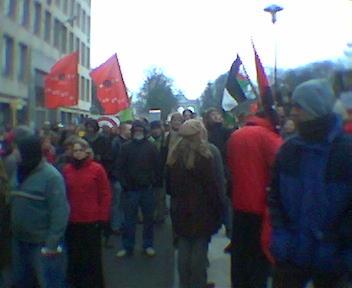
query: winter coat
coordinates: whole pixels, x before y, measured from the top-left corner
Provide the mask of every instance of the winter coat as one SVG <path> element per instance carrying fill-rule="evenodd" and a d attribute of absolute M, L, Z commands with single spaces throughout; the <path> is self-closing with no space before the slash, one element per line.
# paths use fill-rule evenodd
<path fill-rule="evenodd" d="M 317 270 L 321 272 L 338 272 L 347 271 L 352 272 L 352 138 L 342 133 L 342 124 L 334 117 L 334 122 L 329 132 L 326 140 L 322 143 L 308 143 L 298 136 L 290 139 L 283 145 L 278 155 L 275 167 L 273 180 L 269 197 L 269 203 L 273 229 L 271 239 L 271 252 L 277 262 L 285 262 L 292 263 L 301 267 Z"/>
<path fill-rule="evenodd" d="M 60 173 L 54 167 L 43 160 L 21 184 L 17 185 L 16 189 L 11 191 L 11 227 L 13 236 L 19 240 L 31 243 L 44 243 L 48 249 L 56 249 L 59 243 L 63 238 L 68 219 L 69 209 L 66 197 L 64 181 Z"/>
<path fill-rule="evenodd" d="M 69 221 L 72 223 L 90 223 L 102 221 L 106 222 L 110 219 L 111 194 L 111 189 L 107 175 L 102 165 L 90 159 L 88 159 L 80 168 L 76 168 L 73 164 L 66 165 L 63 172 L 67 188 L 67 192 L 69 203 L 71 207 L 71 211 Z"/>
<path fill-rule="evenodd" d="M 187 170 L 182 161 L 178 160 L 172 167 L 168 167 L 170 186 L 170 191 L 172 199 L 173 207 L 171 215 L 174 229 L 177 235 L 187 237 L 208 237 L 217 232 L 221 225 L 221 216 L 223 212 L 219 185 L 215 171 L 213 158 L 207 158 L 197 155 L 194 169 Z"/>
<path fill-rule="evenodd" d="M 269 121 L 263 118 L 252 116 L 247 120 L 247 124 L 243 127 L 235 131 L 231 136 L 228 142 L 227 149 L 227 162 L 232 178 L 232 201 L 234 209 L 239 211 L 253 213 L 263 215 L 266 207 L 266 198 L 267 194 L 266 189 L 270 182 L 270 173 L 272 165 L 275 159 L 276 154 L 282 142 L 281 138 L 273 129 Z"/>
<path fill-rule="evenodd" d="M 146 139 L 141 140 L 132 140 L 122 145 L 121 150 L 118 167 L 119 175 L 119 180 L 125 191 L 147 188 L 162 182 L 160 180 L 160 160 L 158 152 L 155 146 Z"/>

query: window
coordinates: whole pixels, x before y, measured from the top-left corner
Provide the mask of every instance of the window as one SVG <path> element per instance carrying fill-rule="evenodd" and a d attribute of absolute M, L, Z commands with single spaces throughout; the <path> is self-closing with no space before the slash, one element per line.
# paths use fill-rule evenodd
<path fill-rule="evenodd" d="M 3 72 L 4 76 L 8 77 L 12 75 L 13 71 L 14 53 L 14 39 L 6 35 L 4 37 L 3 62 Z"/>
<path fill-rule="evenodd" d="M 82 25 L 81 28 L 82 26 L 82 31 L 85 32 L 86 32 L 86 13 L 83 9 L 82 21 Z"/>
<path fill-rule="evenodd" d="M 41 4 L 39 3 L 35 3 L 35 9 L 34 14 L 35 12 L 35 17 L 34 22 L 35 20 L 34 27 L 34 32 L 36 35 L 40 35 L 41 31 Z"/>
<path fill-rule="evenodd" d="M 60 23 L 58 19 L 55 19 L 54 26 L 54 47 L 58 48 L 59 49 L 60 45 L 59 47 L 60 41 Z"/>
<path fill-rule="evenodd" d="M 81 76 L 80 79 L 80 99 L 84 100 L 85 98 L 85 83 L 84 79 L 85 81 L 84 77 Z"/>
<path fill-rule="evenodd" d="M 61 31 L 61 52 L 66 53 L 67 47 L 67 28 L 63 25 L 62 24 Z"/>
<path fill-rule="evenodd" d="M 63 10 L 65 14 L 68 14 L 68 0 L 64 0 L 63 3 Z"/>
<path fill-rule="evenodd" d="M 90 68 L 90 49 L 91 48 L 87 47 L 86 60 L 86 62 L 87 68 Z"/>
<path fill-rule="evenodd" d="M 90 98 L 89 100 L 90 96 L 89 98 L 90 92 L 90 83 L 89 79 L 86 79 L 86 102 L 87 100 L 89 103 Z"/>
<path fill-rule="evenodd" d="M 29 0 L 23 0 L 22 12 L 22 16 L 21 23 L 23 26 L 28 27 L 29 25 L 29 16 L 30 4 Z"/>
<path fill-rule="evenodd" d="M 69 52 L 75 51 L 74 50 L 74 37 L 73 32 L 70 32 L 69 41 Z"/>
<path fill-rule="evenodd" d="M 77 16 L 76 20 L 77 20 L 78 27 L 81 27 L 81 8 L 80 4 L 77 4 L 77 10 L 75 15 Z"/>
<path fill-rule="evenodd" d="M 75 14 L 75 0 L 70 0 L 70 15 L 74 16 Z"/>
<path fill-rule="evenodd" d="M 52 21 L 52 17 L 50 13 L 51 12 L 46 11 L 45 16 L 45 33 L 44 38 L 49 44 L 51 41 L 51 37 Z"/>
<path fill-rule="evenodd" d="M 18 71 L 18 79 L 21 81 L 26 81 L 27 79 L 27 75 L 28 59 L 28 47 L 22 43 L 20 43 L 19 46 L 19 59 L 18 66 L 19 64 Z"/>
<path fill-rule="evenodd" d="M 89 38 L 90 36 L 90 26 L 91 22 L 90 24 L 91 20 L 90 16 L 88 16 L 87 27 L 87 34 Z"/>
<path fill-rule="evenodd" d="M 56 0 L 55 3 L 55 5 L 59 8 L 61 8 L 61 0 Z"/>
<path fill-rule="evenodd" d="M 79 38 L 76 38 L 76 46 L 75 50 L 78 51 L 80 51 L 80 42 Z M 80 64 L 80 61 L 79 62 Z"/>
<path fill-rule="evenodd" d="M 81 64 L 82 66 L 86 66 L 85 59 L 85 54 L 86 50 L 85 52 L 85 47 L 84 43 L 81 43 L 81 47 L 80 51 L 81 55 L 80 60 L 81 58 Z"/>
<path fill-rule="evenodd" d="M 16 17 L 17 1 L 18 0 L 5 0 L 5 11 L 6 15 L 12 18 L 14 18 Z"/>

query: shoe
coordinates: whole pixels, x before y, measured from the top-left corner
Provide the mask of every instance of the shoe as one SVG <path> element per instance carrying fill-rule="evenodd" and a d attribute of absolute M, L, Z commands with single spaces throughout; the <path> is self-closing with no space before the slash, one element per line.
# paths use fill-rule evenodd
<path fill-rule="evenodd" d="M 132 256 L 133 254 L 133 252 L 131 251 L 125 250 L 127 249 L 121 249 L 123 250 L 119 250 L 116 254 L 116 257 L 119 258 L 123 258 L 128 256 Z"/>
<path fill-rule="evenodd" d="M 144 251 L 146 255 L 150 257 L 154 257 L 156 254 L 155 250 L 151 247 L 149 247 L 144 250 Z"/>

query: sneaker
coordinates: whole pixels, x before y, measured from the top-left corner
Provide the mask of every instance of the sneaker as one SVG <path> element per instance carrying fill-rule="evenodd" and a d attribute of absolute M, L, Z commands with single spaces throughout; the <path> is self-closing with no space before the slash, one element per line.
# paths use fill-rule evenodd
<path fill-rule="evenodd" d="M 127 256 L 132 256 L 133 254 L 133 252 L 131 251 L 127 251 L 129 250 L 121 249 L 123 250 L 119 250 L 116 254 L 116 257 L 119 258 L 123 258 Z"/>
<path fill-rule="evenodd" d="M 156 254 L 155 250 L 151 247 L 149 247 L 144 250 L 144 251 L 147 256 L 152 257 L 156 255 Z"/>

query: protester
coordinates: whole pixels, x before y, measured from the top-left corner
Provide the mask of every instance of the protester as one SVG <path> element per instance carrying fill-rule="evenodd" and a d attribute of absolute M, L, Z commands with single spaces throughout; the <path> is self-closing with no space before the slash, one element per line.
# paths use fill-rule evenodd
<path fill-rule="evenodd" d="M 223 216 L 223 223 L 225 226 L 227 234 L 229 238 L 231 237 L 232 215 L 232 207 L 230 199 L 231 191 L 232 187 L 231 183 L 231 179 L 229 170 L 227 166 L 226 155 L 226 144 L 233 130 L 224 127 L 224 120 L 220 112 L 215 108 L 211 108 L 206 111 L 204 118 L 204 124 L 207 129 L 209 142 L 216 146 L 219 150 L 221 154 L 224 165 L 224 172 L 226 183 L 227 194 L 225 198 L 226 204 L 224 207 Z M 224 253 L 230 253 L 232 246 L 231 241 L 224 249 Z"/>
<path fill-rule="evenodd" d="M 276 153 L 282 142 L 281 137 L 275 133 L 273 126 L 263 113 L 248 116 L 245 126 L 233 132 L 228 142 L 227 149 L 227 161 L 231 174 L 233 186 L 232 189 L 232 202 L 234 211 L 233 220 L 232 243 L 234 243 L 231 254 L 231 271 L 232 287 L 235 288 L 265 287 L 269 273 L 270 265 L 261 246 L 261 236 L 262 228 L 265 222 L 264 216 L 266 209 L 266 188 L 269 184 L 270 178 L 270 170 L 274 161 Z"/>
<path fill-rule="evenodd" d="M 119 130 L 119 134 L 113 139 L 112 144 L 112 149 L 114 157 L 114 167 L 112 171 L 112 184 L 113 188 L 112 191 L 113 195 L 112 202 L 111 224 L 111 228 L 114 234 L 121 234 L 124 224 L 124 216 L 122 204 L 122 188 L 119 177 L 118 168 L 117 166 L 120 158 L 121 148 L 124 143 L 128 142 L 131 138 L 131 128 L 132 126 L 130 122 L 125 122 L 120 125 Z"/>
<path fill-rule="evenodd" d="M 136 225 L 137 220 L 138 208 L 141 208 L 143 216 L 143 248 L 146 255 L 151 256 L 155 255 L 153 239 L 154 237 L 153 222 L 155 202 L 153 190 L 153 185 L 160 183 L 159 176 L 159 162 L 158 153 L 156 147 L 147 140 L 147 132 L 144 123 L 136 119 L 132 125 L 132 141 L 126 143 L 122 145 L 119 162 L 119 167 L 120 181 L 123 188 L 123 203 L 125 219 L 125 228 L 122 235 L 123 249 L 117 252 L 117 257 L 123 257 L 134 253 Z"/>
<path fill-rule="evenodd" d="M 154 189 L 155 201 L 155 214 L 154 218 L 156 223 L 162 223 L 165 221 L 166 211 L 166 197 L 165 188 L 163 184 L 163 179 L 164 178 L 160 177 L 159 182 Z M 150 123 L 151 131 L 151 136 L 149 136 L 153 139 L 152 143 L 156 146 L 159 156 L 159 159 L 161 159 L 165 142 L 163 129 L 160 121 L 153 121 Z M 160 160 L 160 165 L 158 174 L 163 175 L 164 166 Z"/>
<path fill-rule="evenodd" d="M 221 225 L 221 216 L 223 208 L 221 204 L 220 189 L 221 183 L 217 182 L 214 159 L 210 148 L 204 136 L 205 129 L 199 120 L 188 120 L 180 127 L 179 132 L 182 140 L 171 150 L 167 163 L 169 167 L 170 194 L 173 199 L 172 218 L 173 227 L 178 237 L 178 269 L 180 280 L 180 287 L 185 288 L 202 288 L 206 287 L 207 279 L 207 257 L 208 245 L 211 235 L 217 232 Z"/>
<path fill-rule="evenodd" d="M 52 166 L 42 159 L 42 151 L 41 142 L 39 138 L 35 136 L 22 136 L 17 143 L 20 158 L 20 162 L 17 171 L 17 185 L 15 189 L 11 191 L 11 228 L 13 237 L 12 248 L 12 257 L 14 286 L 19 288 L 28 287 L 33 287 L 35 278 L 41 287 L 65 287 L 64 258 L 62 247 L 62 242 L 67 222 L 69 210 L 66 198 L 64 180 L 58 171 Z"/>
<path fill-rule="evenodd" d="M 303 83 L 294 90 L 292 98 L 293 104 L 292 115 L 297 123 L 298 135 L 288 140 L 281 149 L 277 158 L 269 200 L 272 224 L 271 251 L 276 261 L 273 279 L 273 287 L 283 287 L 287 288 L 304 287 L 312 279 L 315 288 L 328 287 L 351 287 L 341 285 L 340 281 L 345 275 L 351 275 L 352 253 L 351 198 L 352 172 L 352 139 L 343 133 L 342 120 L 332 112 L 335 100 L 334 93 L 328 81 L 321 79 L 315 79 Z"/>
<path fill-rule="evenodd" d="M 64 175 L 67 188 L 67 193 L 69 202 L 71 209 L 66 237 L 68 249 L 68 277 L 70 284 L 77 288 L 81 287 L 88 288 L 105 287 L 103 279 L 102 260 L 101 228 L 108 223 L 110 215 L 111 195 L 110 184 L 106 172 L 102 166 L 89 157 L 89 145 L 84 139 L 75 139 L 73 142 L 73 158 L 71 163 L 64 167 Z"/>
<path fill-rule="evenodd" d="M 56 162 L 56 156 L 55 147 L 52 145 L 50 136 L 43 136 L 42 139 L 42 151 L 43 155 L 46 159 L 48 163 L 53 164 Z"/>
<path fill-rule="evenodd" d="M 193 116 L 195 116 L 193 111 L 189 109 L 185 109 L 182 113 L 184 120 L 185 121 L 192 119 L 196 118 Z"/>
<path fill-rule="evenodd" d="M 287 139 L 295 135 L 296 133 L 296 129 L 294 121 L 291 119 L 286 119 L 284 122 L 282 132 L 281 134 L 284 139 Z"/>
<path fill-rule="evenodd" d="M 81 138 L 76 135 L 70 135 L 63 143 L 63 153 L 56 158 L 55 168 L 56 167 L 60 172 L 63 172 L 63 169 L 66 165 L 67 164 L 71 162 L 73 153 L 73 142 L 78 139 L 80 139 Z"/>

